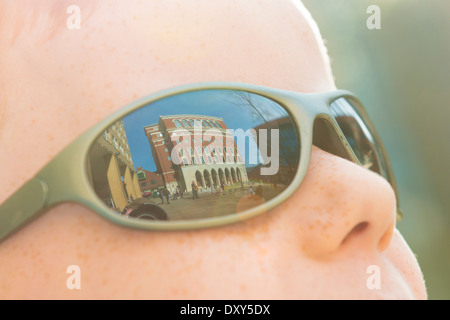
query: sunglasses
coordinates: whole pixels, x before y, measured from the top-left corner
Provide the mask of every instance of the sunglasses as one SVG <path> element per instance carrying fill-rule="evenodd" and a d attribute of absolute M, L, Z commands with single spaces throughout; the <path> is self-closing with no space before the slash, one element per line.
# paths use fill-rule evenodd
<path fill-rule="evenodd" d="M 132 103 L 100 122 L 77 139 L 0 206 L 0 240 L 55 205 L 64 202 L 81 203 L 113 222 L 126 227 L 154 230 L 183 230 L 219 226 L 244 220 L 265 212 L 281 203 L 294 193 L 304 179 L 309 164 L 312 145 L 378 173 L 390 183 L 398 197 L 397 188 L 388 158 L 381 141 L 360 101 L 351 92 L 340 90 L 321 93 L 307 94 L 241 83 L 202 83 L 182 86 L 156 93 Z M 398 208 L 397 219 L 403 217 Z"/>

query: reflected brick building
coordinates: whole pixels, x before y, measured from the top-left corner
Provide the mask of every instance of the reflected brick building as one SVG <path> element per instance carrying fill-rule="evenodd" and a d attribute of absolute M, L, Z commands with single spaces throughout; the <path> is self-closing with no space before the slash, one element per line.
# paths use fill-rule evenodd
<path fill-rule="evenodd" d="M 182 190 L 192 191 L 191 184 L 193 180 L 201 189 L 216 188 L 248 181 L 245 165 L 241 162 L 241 155 L 232 136 L 226 133 L 227 127 L 222 118 L 200 115 L 174 115 L 170 116 L 161 116 L 158 123 L 143 127 L 150 144 L 157 171 L 161 176 L 167 189 L 172 192 L 178 185 Z M 172 140 L 172 136 L 176 135 L 176 131 L 182 129 L 189 133 L 189 139 L 191 139 L 191 148 L 181 155 L 181 164 L 174 164 L 171 157 L 172 150 L 178 142 Z M 222 137 L 223 147 L 219 147 L 215 150 L 211 150 L 208 146 L 212 141 L 206 137 L 194 135 L 199 131 L 200 123 L 202 131 L 213 129 Z M 218 163 L 217 158 L 222 159 L 223 163 Z"/>
<path fill-rule="evenodd" d="M 154 192 L 164 187 L 164 182 L 160 174 L 146 170 L 139 166 L 136 170 L 140 188 L 142 195 L 146 197 L 151 196 L 157 196 Z"/>

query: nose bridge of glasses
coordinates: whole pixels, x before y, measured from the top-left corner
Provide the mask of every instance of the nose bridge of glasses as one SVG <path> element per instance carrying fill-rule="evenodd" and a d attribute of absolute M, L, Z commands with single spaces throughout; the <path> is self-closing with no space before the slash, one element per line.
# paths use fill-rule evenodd
<path fill-rule="evenodd" d="M 314 120 L 313 131 L 313 144 L 323 150 L 334 155 L 358 164 L 360 163 L 339 126 L 331 114 L 327 112 L 325 113 L 317 114 Z"/>
<path fill-rule="evenodd" d="M 311 138 L 314 120 L 318 114 L 329 114 L 329 109 L 321 96 L 317 94 L 307 94 L 295 92 L 284 92 L 278 96 L 279 102 L 282 103 L 287 110 L 291 115 L 297 126 L 300 132 L 302 142 L 307 142 L 307 139 Z"/>
<path fill-rule="evenodd" d="M 291 106 L 290 111 L 300 116 L 305 117 L 309 117 L 312 121 L 317 114 L 323 113 L 327 114 L 329 113 L 329 109 L 326 102 L 320 94 L 308 94 L 292 92 L 290 94 L 283 97 L 284 101 Z"/>
<path fill-rule="evenodd" d="M 331 91 L 325 92 L 319 94 L 326 105 L 329 105 L 334 101 L 340 98 L 346 98 L 344 97 L 355 99 L 357 100 L 356 96 L 351 92 L 346 90 L 339 89 Z"/>

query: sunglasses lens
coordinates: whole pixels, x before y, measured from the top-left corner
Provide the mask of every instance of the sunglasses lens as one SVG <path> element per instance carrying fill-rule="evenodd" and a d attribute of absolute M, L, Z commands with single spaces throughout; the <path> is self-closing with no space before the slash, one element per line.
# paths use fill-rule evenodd
<path fill-rule="evenodd" d="M 340 98 L 333 102 L 330 106 L 331 111 L 354 153 L 360 162 L 362 166 L 380 174 L 389 180 L 390 180 L 388 166 L 382 147 L 381 142 L 376 139 L 376 135 L 372 133 L 371 127 L 355 106 L 356 102 L 350 100 L 345 98 Z"/>
<path fill-rule="evenodd" d="M 90 149 L 88 159 L 88 176 L 97 195 L 111 210 L 128 218 L 148 220 L 173 221 L 202 219 L 234 214 L 263 205 L 284 191 L 295 176 L 300 156 L 299 134 L 295 124 L 285 109 L 277 103 L 260 95 L 237 90 L 203 90 L 173 95 L 141 107 L 105 129 Z"/>

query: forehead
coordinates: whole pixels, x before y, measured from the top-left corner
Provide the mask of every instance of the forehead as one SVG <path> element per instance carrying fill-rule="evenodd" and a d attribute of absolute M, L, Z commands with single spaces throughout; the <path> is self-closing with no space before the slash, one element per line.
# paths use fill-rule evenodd
<path fill-rule="evenodd" d="M 8 84 L 2 92 L 9 91 L 5 106 L 19 103 L 10 99 L 19 90 L 14 81 L 6 81 L 8 75 L 27 80 L 29 101 L 41 100 L 55 116 L 81 111 L 75 114 L 76 119 L 83 115 L 82 125 L 73 125 L 72 129 L 65 123 L 60 126 L 70 138 L 77 135 L 111 112 L 138 98 L 161 89 L 187 83 L 209 81 L 227 81 L 252 83 L 305 92 L 330 90 L 334 86 L 330 68 L 322 40 L 314 23 L 304 8 L 290 1 L 248 0 L 215 1 L 205 0 L 158 0 L 140 1 L 80 0 L 76 2 L 81 14 L 80 30 L 69 30 L 66 25 L 71 16 L 66 10 L 73 2 L 68 0 L 19 1 L 7 0 L 0 3 L 10 9 L 7 19 L 0 22 L 9 27 L 1 29 L 18 36 L 0 54 L 8 59 L 0 59 L 0 80 Z M 31 74 L 50 76 L 58 81 L 33 81 Z M 44 92 L 60 92 L 49 101 Z M 20 70 L 18 62 L 24 63 L 24 67 Z M 50 128 L 57 129 L 54 120 Z M 63 111 L 61 105 L 67 106 Z"/>
<path fill-rule="evenodd" d="M 149 32 L 155 33 L 169 42 L 185 40 L 192 40 L 195 32 L 199 35 L 199 29 L 210 32 L 204 32 L 203 36 L 219 37 L 224 36 L 229 39 L 238 39 L 245 37 L 255 39 L 248 39 L 248 46 L 255 44 L 262 35 L 269 37 L 273 34 L 278 32 L 278 36 L 284 37 L 295 32 L 295 27 L 301 26 L 303 32 L 295 34 L 298 42 L 304 41 L 308 38 L 318 38 L 319 46 L 323 46 L 314 23 L 309 14 L 299 2 L 292 0 L 271 1 L 249 0 L 214 1 L 204 0 L 172 0 L 168 1 L 160 0 L 137 1 L 97 0 L 78 0 L 75 5 L 72 0 L 43 0 L 39 1 L 29 0 L 18 1 L 6 0 L 0 3 L 1 29 L 12 38 L 22 35 L 29 40 L 35 36 L 46 39 L 50 38 L 58 33 L 67 33 L 70 24 L 77 20 L 81 28 L 87 29 L 91 34 L 106 28 L 113 32 L 116 26 L 135 32 L 138 27 L 147 27 Z"/>
<path fill-rule="evenodd" d="M 154 58 L 155 62 L 167 66 L 187 66 L 193 63 L 217 61 L 229 62 L 234 61 L 234 70 L 258 68 L 244 72 L 264 72 L 276 65 L 289 77 L 291 68 L 301 68 L 305 81 L 309 81 L 308 76 L 315 74 L 326 80 L 327 84 L 332 83 L 328 57 L 317 27 L 309 14 L 300 2 L 287 0 L 275 1 L 246 0 L 218 1 L 203 0 L 137 1 L 83 0 L 77 1 L 75 6 L 79 8 L 80 30 L 70 30 L 66 24 L 73 22 L 73 12 L 66 11 L 74 3 L 70 0 L 18 1 L 5 1 L 6 6 L 22 18 L 3 21 L 15 27 L 12 34 L 27 43 L 34 43 L 36 47 L 48 42 L 62 54 L 66 47 L 86 52 L 86 48 L 94 49 L 98 52 L 109 50 L 109 56 L 125 48 L 140 50 L 139 54 Z M 240 73 L 241 78 L 244 82 L 245 75 Z"/>

